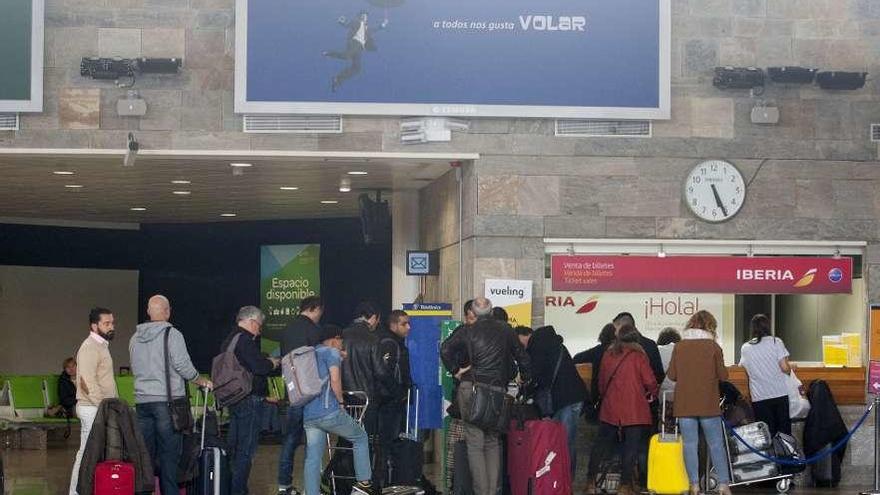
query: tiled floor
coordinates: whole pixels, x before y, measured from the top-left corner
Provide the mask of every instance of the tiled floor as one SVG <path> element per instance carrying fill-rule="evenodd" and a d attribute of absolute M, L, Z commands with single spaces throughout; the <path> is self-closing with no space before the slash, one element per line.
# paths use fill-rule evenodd
<path fill-rule="evenodd" d="M 65 441 L 52 441 L 47 451 L 21 450 L 3 450 L 6 480 L 6 495 L 58 495 L 67 494 L 71 465 L 79 441 L 75 438 Z M 277 460 L 279 446 L 275 444 L 264 444 L 259 447 L 250 480 L 250 489 L 252 495 L 273 495 L 277 489 L 276 480 Z M 855 494 L 862 490 L 850 488 L 830 489 L 822 489 L 795 487 L 791 493 L 795 495 L 822 495 Z M 734 493 L 771 494 L 776 493 L 772 488 L 735 488 Z M 302 449 L 296 455 L 295 484 L 301 487 L 302 471 Z M 426 474 L 436 481 L 438 469 L 433 465 L 426 465 Z"/>

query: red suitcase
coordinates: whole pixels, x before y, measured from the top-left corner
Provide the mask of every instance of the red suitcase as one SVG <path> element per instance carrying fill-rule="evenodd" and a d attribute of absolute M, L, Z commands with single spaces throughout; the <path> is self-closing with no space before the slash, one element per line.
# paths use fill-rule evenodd
<path fill-rule="evenodd" d="M 135 472 L 133 464 L 119 461 L 104 461 L 96 465 L 95 469 L 94 490 L 93 495 L 133 495 L 135 490 Z"/>
<path fill-rule="evenodd" d="M 512 495 L 570 495 L 572 491 L 572 484 L 566 432 L 561 423 L 553 420 L 537 420 L 521 422 L 513 420 L 508 435 L 508 464 L 507 468 Z"/>

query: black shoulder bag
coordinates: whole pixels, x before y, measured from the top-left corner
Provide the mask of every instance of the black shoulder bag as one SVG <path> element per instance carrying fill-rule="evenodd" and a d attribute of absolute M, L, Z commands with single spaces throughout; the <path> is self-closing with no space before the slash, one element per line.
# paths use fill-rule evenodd
<path fill-rule="evenodd" d="M 565 351 L 566 352 L 564 347 L 560 345 L 558 358 L 556 362 L 551 381 L 547 386 L 541 388 L 536 392 L 534 402 L 538 408 L 542 417 L 551 417 L 555 412 L 553 401 L 552 392 Z"/>
<path fill-rule="evenodd" d="M 184 383 L 185 397 L 179 398 L 173 398 L 171 393 L 170 374 L 169 339 L 171 326 L 165 328 L 164 343 L 165 371 L 167 402 L 170 416 L 174 431 L 181 433 L 191 433 L 194 425 L 194 420 L 192 414 L 189 397 L 189 389 L 186 383 Z"/>
<path fill-rule="evenodd" d="M 508 395 L 505 388 L 484 383 L 479 383 L 473 370 L 471 370 L 472 380 L 472 393 L 469 401 L 464 401 L 460 406 L 462 418 L 465 422 L 472 424 L 484 430 L 499 433 L 506 432 L 509 427 L 511 406 L 514 398 Z M 473 367 L 474 356 L 471 336 L 467 335 L 469 359 Z"/>

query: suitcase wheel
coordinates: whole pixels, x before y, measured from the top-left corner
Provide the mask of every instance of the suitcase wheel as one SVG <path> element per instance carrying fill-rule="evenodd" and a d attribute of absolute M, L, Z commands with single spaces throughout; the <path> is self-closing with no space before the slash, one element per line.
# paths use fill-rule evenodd
<path fill-rule="evenodd" d="M 784 494 L 788 493 L 791 488 L 792 484 L 790 478 L 785 478 L 777 481 L 776 485 L 776 489 L 779 494 Z"/>

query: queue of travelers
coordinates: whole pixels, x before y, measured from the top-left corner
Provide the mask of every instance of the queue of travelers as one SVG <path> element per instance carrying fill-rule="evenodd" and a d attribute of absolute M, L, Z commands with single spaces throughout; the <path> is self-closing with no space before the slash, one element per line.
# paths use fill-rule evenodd
<path fill-rule="evenodd" d="M 598 434 L 590 450 L 586 494 L 600 493 L 596 484 L 603 456 L 619 450 L 624 468 L 618 493 L 626 495 L 640 491 L 646 481 L 648 439 L 658 426 L 658 400 L 664 393 L 683 437 L 685 466 L 693 495 L 699 493 L 698 450 L 701 429 L 716 470 L 720 494 L 728 494 L 730 480 L 717 388 L 728 377 L 713 315 L 705 310 L 693 314 L 682 332 L 666 327 L 656 343 L 640 333 L 631 314 L 622 312 L 600 330 L 597 346 L 572 356 L 554 327 L 510 327 L 504 308 L 494 308 L 487 298 L 475 298 L 463 307 L 464 322 L 441 344 L 441 361 L 455 379 L 456 389 L 449 413 L 456 419 L 472 404 L 477 385 L 507 394 L 512 381 L 525 401 L 543 391 L 553 406 L 542 414 L 559 422 L 564 427 L 572 480 L 578 467 L 577 425 L 583 416 L 598 423 Z M 293 483 L 294 452 L 305 443 L 303 494 L 321 494 L 322 464 L 328 433 L 349 441 L 353 457 L 353 493 L 371 494 L 384 485 L 392 444 L 405 430 L 408 393 L 412 385 L 406 339 L 411 328 L 407 312 L 392 310 L 383 327 L 379 309 L 368 301 L 357 306 L 352 324 L 345 328 L 319 324 L 325 308 L 320 296 L 303 299 L 298 316 L 285 328 L 268 336 L 279 342 L 282 356 L 306 345 L 314 348 L 318 376 L 323 380 L 322 393 L 304 405 L 288 406 L 278 463 L 278 495 L 300 495 Z M 187 381 L 209 390 L 214 384 L 198 373 L 188 354 L 183 334 L 170 323 L 171 305 L 166 297 L 157 294 L 148 300 L 149 321 L 138 325 L 129 345 L 134 386 L 136 426 L 162 493 L 177 492 L 184 434 L 176 428 L 171 401 L 187 399 Z M 234 326 L 222 344 L 252 376 L 251 393 L 229 407 L 230 418 L 227 436 L 232 494 L 248 494 L 248 479 L 259 439 L 270 377 L 279 375 L 280 360 L 260 351 L 264 313 L 254 305 L 240 308 Z M 60 386 L 63 407 L 81 420 L 81 438 L 71 474 L 69 494 L 84 493 L 92 480 L 79 480 L 85 448 L 103 400 L 118 398 L 109 346 L 116 332 L 113 311 L 95 307 L 89 314 L 90 332 L 74 357 L 65 361 Z M 768 317 L 756 314 L 751 323 L 752 339 L 743 345 L 741 364 L 746 370 L 757 416 L 775 431 L 790 432 L 787 390 L 779 385 L 791 370 L 785 345 L 771 334 Z M 472 492 L 476 495 L 496 495 L 504 481 L 503 436 L 499 431 L 464 422 L 460 426 L 460 437 L 465 443 Z M 344 391 L 363 391 L 370 399 L 362 418 L 353 418 L 344 406 L 357 404 L 359 398 Z M 592 364 L 592 384 L 588 389 L 575 366 L 581 363 Z"/>

